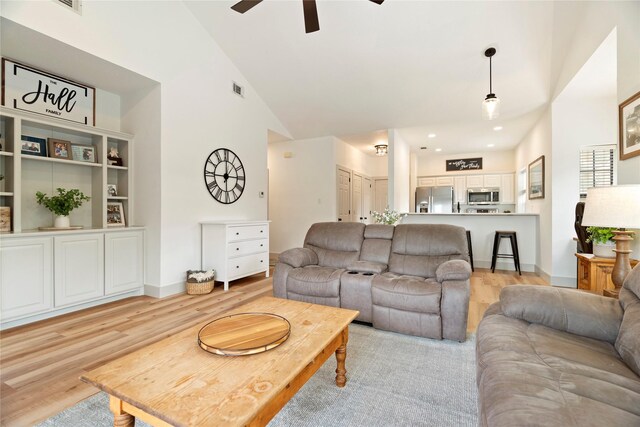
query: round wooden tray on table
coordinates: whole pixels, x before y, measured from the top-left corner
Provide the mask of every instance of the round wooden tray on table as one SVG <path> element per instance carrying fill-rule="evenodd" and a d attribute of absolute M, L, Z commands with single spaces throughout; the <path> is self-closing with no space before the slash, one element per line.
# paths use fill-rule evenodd
<path fill-rule="evenodd" d="M 283 317 L 269 313 L 241 313 L 217 319 L 205 325 L 198 333 L 198 344 L 203 350 L 215 354 L 229 356 L 247 355 L 260 353 L 275 348 L 287 340 L 290 334 L 290 323 Z"/>

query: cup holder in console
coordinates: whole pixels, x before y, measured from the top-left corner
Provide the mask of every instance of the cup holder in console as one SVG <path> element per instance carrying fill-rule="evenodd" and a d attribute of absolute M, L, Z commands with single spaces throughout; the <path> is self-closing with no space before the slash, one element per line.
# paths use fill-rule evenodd
<path fill-rule="evenodd" d="M 358 274 L 358 272 L 356 271 L 348 271 L 348 274 Z"/>
<path fill-rule="evenodd" d="M 372 276 L 373 274 L 374 273 L 366 272 L 364 273 L 363 274 L 363 275 L 368 276 Z"/>

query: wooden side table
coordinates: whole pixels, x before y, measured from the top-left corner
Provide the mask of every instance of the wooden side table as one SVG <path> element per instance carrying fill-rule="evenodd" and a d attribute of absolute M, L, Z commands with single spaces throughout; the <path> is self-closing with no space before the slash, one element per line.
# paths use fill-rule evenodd
<path fill-rule="evenodd" d="M 578 289 L 592 291 L 602 295 L 617 298 L 617 293 L 611 278 L 611 274 L 615 262 L 615 258 L 604 258 L 596 257 L 592 254 L 576 253 L 578 265 L 578 274 L 577 281 Z M 640 261 L 634 259 L 630 260 L 632 268 Z"/>

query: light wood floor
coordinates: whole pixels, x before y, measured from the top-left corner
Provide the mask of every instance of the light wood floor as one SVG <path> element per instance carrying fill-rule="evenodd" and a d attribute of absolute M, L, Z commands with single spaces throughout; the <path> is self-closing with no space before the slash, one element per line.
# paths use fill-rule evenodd
<path fill-rule="evenodd" d="M 226 294 L 217 283 L 213 293 L 205 296 L 180 295 L 159 299 L 144 296 L 130 298 L 1 332 L 0 341 L 0 426 L 27 426 L 43 420 L 96 393 L 97 389 L 78 380 L 81 374 L 109 361 L 185 329 L 215 318 L 221 313 L 253 299 L 272 294 L 272 282 L 261 274 L 234 282 Z M 525 273 L 521 276 L 508 272 L 499 272 L 492 274 L 489 270 L 477 269 L 471 278 L 472 289 L 469 314 L 469 331 L 474 332 L 486 308 L 497 300 L 501 289 L 509 284 L 548 284 L 535 274 Z"/>

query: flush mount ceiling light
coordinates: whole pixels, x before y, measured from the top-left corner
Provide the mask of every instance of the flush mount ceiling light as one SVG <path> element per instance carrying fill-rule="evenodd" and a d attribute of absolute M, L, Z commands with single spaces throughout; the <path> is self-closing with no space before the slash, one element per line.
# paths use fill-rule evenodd
<path fill-rule="evenodd" d="M 319 31 L 319 23 L 317 11 L 316 0 L 302 0 L 305 25 L 305 32 L 308 33 Z M 261 2 L 263 0 L 242 0 L 230 7 L 235 11 L 243 14 Z M 381 6 L 384 0 L 368 0 Z"/>
<path fill-rule="evenodd" d="M 383 156 L 387 154 L 388 152 L 388 145 L 386 144 L 378 144 L 374 146 L 374 147 L 376 151 L 376 155 L 379 156 Z"/>
<path fill-rule="evenodd" d="M 490 82 L 490 86 L 489 93 L 484 100 L 482 105 L 483 117 L 488 120 L 492 120 L 499 117 L 499 113 L 500 99 L 493 93 L 492 88 L 492 58 L 496 53 L 496 48 L 490 47 L 485 51 L 484 55 L 489 58 L 490 66 Z"/>

